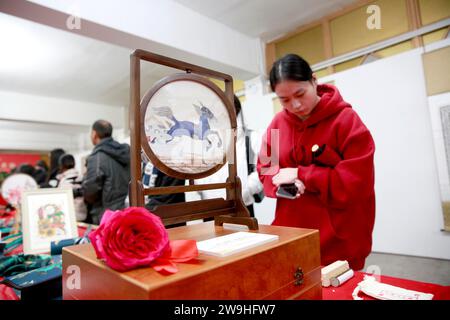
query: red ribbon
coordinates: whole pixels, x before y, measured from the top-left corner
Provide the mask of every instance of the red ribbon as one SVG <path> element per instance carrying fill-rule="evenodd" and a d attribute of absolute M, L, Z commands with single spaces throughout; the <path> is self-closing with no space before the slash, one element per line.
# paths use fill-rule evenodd
<path fill-rule="evenodd" d="M 188 262 L 198 257 L 198 251 L 197 246 L 195 240 L 175 240 L 170 242 L 170 250 L 166 250 L 161 256 L 152 262 L 152 266 L 154 270 L 161 273 L 172 274 L 178 272 L 178 269 L 176 263 Z"/>

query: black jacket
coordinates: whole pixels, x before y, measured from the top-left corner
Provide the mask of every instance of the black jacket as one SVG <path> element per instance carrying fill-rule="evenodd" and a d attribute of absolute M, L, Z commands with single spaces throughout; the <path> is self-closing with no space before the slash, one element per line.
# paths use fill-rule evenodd
<path fill-rule="evenodd" d="M 185 193 L 176 193 L 174 194 L 169 194 L 157 195 L 149 196 L 149 202 L 145 207 L 150 210 L 154 210 L 156 206 L 161 205 L 176 203 L 185 202 Z M 154 166 L 152 174 L 156 175 L 156 178 L 154 187 L 182 186 L 186 185 L 185 184 L 185 180 L 172 177 L 168 176 L 159 170 Z"/>
<path fill-rule="evenodd" d="M 110 137 L 101 140 L 95 147 L 87 159 L 87 172 L 83 182 L 83 188 L 84 198 L 90 207 L 89 214 L 93 223 L 98 224 L 103 214 L 106 209 L 114 210 L 123 209 L 125 206 L 125 200 L 127 196 L 130 177 L 130 148 L 128 144 L 119 144 Z"/>

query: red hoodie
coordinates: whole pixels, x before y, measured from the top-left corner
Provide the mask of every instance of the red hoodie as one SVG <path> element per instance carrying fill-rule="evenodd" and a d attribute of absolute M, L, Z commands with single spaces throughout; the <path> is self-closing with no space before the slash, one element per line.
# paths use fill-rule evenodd
<path fill-rule="evenodd" d="M 258 160 L 258 171 L 266 195 L 275 198 L 276 188 L 271 179 L 281 168 L 298 167 L 298 177 L 305 185 L 306 191 L 300 198 L 293 200 L 278 197 L 273 225 L 319 229 L 321 246 L 321 264 L 327 265 L 337 260 L 348 260 L 352 269 L 359 270 L 364 267 L 365 258 L 371 251 L 373 230 L 375 215 L 374 168 L 373 160 L 375 147 L 371 134 L 351 106 L 343 100 L 337 88 L 331 85 L 320 85 L 316 88 L 321 99 L 308 118 L 304 121 L 286 110 L 279 112 L 272 121 L 267 130 Z M 324 153 L 320 157 L 313 159 L 311 148 L 316 144 L 320 146 L 326 145 Z M 279 150 L 271 144 L 272 133 L 276 137 L 272 129 L 278 129 Z M 279 164 L 269 159 L 277 159 L 279 153 Z"/>

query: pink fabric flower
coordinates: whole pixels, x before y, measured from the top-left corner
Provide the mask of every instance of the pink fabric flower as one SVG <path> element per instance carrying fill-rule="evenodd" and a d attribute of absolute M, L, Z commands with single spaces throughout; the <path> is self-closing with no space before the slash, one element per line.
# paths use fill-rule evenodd
<path fill-rule="evenodd" d="M 108 210 L 104 213 L 99 227 L 90 233 L 89 237 L 99 259 L 103 259 L 109 267 L 118 271 L 124 271 L 144 266 L 150 266 L 153 261 L 164 254 L 170 254 L 170 248 L 168 234 L 160 218 L 142 207 L 131 207 L 123 210 L 113 211 Z"/>

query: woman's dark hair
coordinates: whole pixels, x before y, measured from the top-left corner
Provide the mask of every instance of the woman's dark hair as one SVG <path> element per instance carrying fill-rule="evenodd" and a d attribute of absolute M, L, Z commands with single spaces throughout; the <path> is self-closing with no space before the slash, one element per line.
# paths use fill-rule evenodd
<path fill-rule="evenodd" d="M 46 181 L 47 182 L 56 177 L 59 168 L 58 166 L 58 162 L 61 155 L 65 154 L 65 152 L 63 149 L 59 148 L 55 149 L 53 149 L 50 153 L 50 167 L 48 173 L 48 175 Z"/>
<path fill-rule="evenodd" d="M 63 154 L 59 159 L 59 167 L 64 170 L 71 169 L 75 167 L 75 161 L 74 157 L 70 154 Z"/>
<path fill-rule="evenodd" d="M 24 163 L 19 166 L 18 172 L 21 173 L 23 173 L 32 176 L 34 175 L 35 170 L 33 166 L 27 163 Z"/>
<path fill-rule="evenodd" d="M 39 160 L 36 162 L 36 166 L 41 168 L 47 172 L 48 171 L 48 167 L 47 163 L 43 160 Z"/>
<path fill-rule="evenodd" d="M 59 163 L 59 159 L 64 153 L 65 155 L 65 150 L 60 148 L 55 149 L 51 150 L 50 155 L 50 171 L 56 169 L 54 168 L 58 168 Z"/>
<path fill-rule="evenodd" d="M 285 80 L 302 81 L 311 81 L 313 72 L 311 68 L 307 61 L 295 54 L 287 54 L 278 60 L 274 63 L 270 72 L 270 84 L 272 91 L 276 91 L 275 90 L 276 85 Z"/>

